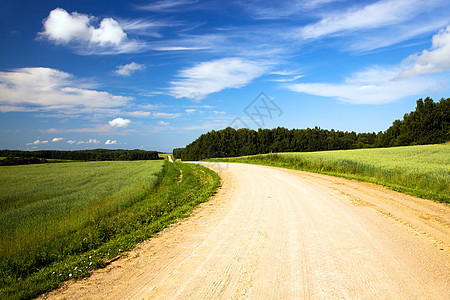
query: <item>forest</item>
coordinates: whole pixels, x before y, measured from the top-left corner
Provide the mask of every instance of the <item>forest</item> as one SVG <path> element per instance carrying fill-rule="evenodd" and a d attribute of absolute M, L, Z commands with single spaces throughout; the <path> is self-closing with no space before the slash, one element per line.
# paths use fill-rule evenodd
<path fill-rule="evenodd" d="M 403 120 L 395 120 L 392 125 L 385 132 L 360 133 L 344 131 L 322 129 L 318 127 L 303 129 L 288 129 L 281 127 L 273 129 L 258 129 L 257 131 L 244 128 L 237 130 L 229 127 L 219 131 L 211 131 L 202 135 L 184 148 L 176 148 L 173 152 L 174 157 L 184 160 L 200 160 L 209 158 L 230 157 L 281 152 L 309 152 L 329 150 L 335 150 L 388 147 L 416 145 L 444 143 L 450 140 L 450 98 L 442 98 L 439 102 L 435 102 L 428 96 L 425 100 L 419 99 L 415 110 L 403 116 Z"/>
<path fill-rule="evenodd" d="M 128 161 L 137 160 L 154 160 L 159 159 L 158 151 L 132 150 L 120 150 L 98 149 L 93 150 L 64 151 L 56 150 L 21 151 L 19 150 L 0 150 L 0 157 L 4 157 L 5 159 L 0 160 L 0 165 L 15 165 L 20 164 L 43 163 L 49 162 L 46 160 L 65 160 L 88 161 L 121 161 L 130 160 Z"/>

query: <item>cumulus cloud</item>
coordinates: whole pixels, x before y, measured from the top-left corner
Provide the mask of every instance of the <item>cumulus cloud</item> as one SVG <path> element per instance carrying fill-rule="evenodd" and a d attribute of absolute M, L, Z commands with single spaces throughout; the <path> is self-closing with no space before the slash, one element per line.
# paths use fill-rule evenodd
<path fill-rule="evenodd" d="M 0 72 L 0 112 L 17 111 L 23 111 L 23 107 L 30 111 L 58 111 L 64 113 L 79 112 L 91 112 L 96 110 L 122 106 L 128 102 L 133 98 L 113 95 L 107 92 L 94 90 L 83 88 L 81 84 L 77 84 L 72 75 L 68 73 L 54 69 L 39 67 L 37 68 L 21 68 L 6 72 Z"/>
<path fill-rule="evenodd" d="M 113 127 L 122 128 L 126 128 L 130 125 L 131 121 L 132 120 L 126 119 L 125 119 L 118 117 L 120 118 L 116 118 L 110 121 L 109 120 L 109 125 Z"/>
<path fill-rule="evenodd" d="M 99 54 L 105 54 L 131 52 L 141 51 L 142 46 L 137 41 L 129 40 L 119 22 L 111 18 L 103 18 L 98 25 L 95 17 L 75 12 L 69 14 L 65 9 L 57 8 L 50 12 L 49 16 L 43 21 L 44 31 L 39 33 L 39 36 L 57 44 L 78 46 L 81 53 L 88 54 L 92 52 Z"/>
<path fill-rule="evenodd" d="M 42 141 L 38 139 L 38 140 L 33 141 L 35 142 L 28 143 L 25 145 L 35 145 L 48 144 L 48 140 L 44 140 Z"/>
<path fill-rule="evenodd" d="M 65 139 L 63 138 L 54 138 L 53 137 L 52 142 L 59 142 Z"/>
<path fill-rule="evenodd" d="M 409 57 L 408 60 L 414 62 L 412 67 L 404 71 L 399 74 L 399 78 L 405 78 L 419 75 L 423 74 L 436 73 L 442 72 L 450 69 L 450 26 L 448 26 L 432 37 L 432 46 L 430 50 L 423 50 L 422 53 L 415 55 Z"/>
<path fill-rule="evenodd" d="M 203 99 L 209 94 L 229 88 L 239 88 L 248 84 L 254 79 L 262 75 L 268 68 L 266 64 L 242 59 L 243 58 L 226 58 L 200 63 L 193 67 L 181 71 L 178 75 L 181 79 L 171 82 L 171 86 L 168 93 L 176 98 L 188 98 L 198 101 Z"/>
<path fill-rule="evenodd" d="M 108 139 L 105 143 L 105 145 L 118 145 L 118 142 L 116 140 L 112 140 Z"/>
<path fill-rule="evenodd" d="M 158 123 L 157 121 L 157 124 L 163 126 L 167 126 L 171 124 L 168 122 L 163 121 L 159 121 Z"/>
<path fill-rule="evenodd" d="M 117 66 L 117 70 L 115 70 L 115 74 L 119 75 L 120 76 L 129 76 L 133 74 L 135 72 L 141 70 L 145 70 L 146 68 L 146 66 L 142 64 L 138 64 L 134 62 L 131 62 L 131 63 L 124 65 Z"/>

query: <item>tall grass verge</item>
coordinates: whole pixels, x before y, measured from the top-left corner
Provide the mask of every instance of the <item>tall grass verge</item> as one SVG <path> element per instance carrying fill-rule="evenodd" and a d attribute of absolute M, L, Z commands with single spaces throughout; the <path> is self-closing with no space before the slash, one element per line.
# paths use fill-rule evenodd
<path fill-rule="evenodd" d="M 216 190 L 220 183 L 218 175 L 202 166 L 158 161 L 159 162 L 110 162 L 110 167 L 120 165 L 114 180 L 106 174 L 103 179 L 94 169 L 90 177 L 79 175 L 78 190 L 75 185 L 67 189 L 67 198 L 72 194 L 82 195 L 86 192 L 94 192 L 95 186 L 101 187 L 109 182 L 118 186 L 106 193 L 102 193 L 97 197 L 87 195 L 73 205 L 74 200 L 63 201 L 64 195 L 60 195 L 57 190 L 50 192 L 48 187 L 42 185 L 42 191 L 36 190 L 36 196 L 24 201 L 14 197 L 3 197 L 2 201 L 0 223 L 9 225 L 1 229 L 7 238 L 2 238 L 0 246 L 4 250 L 0 254 L 0 299 L 29 299 L 56 288 L 64 281 L 86 277 L 95 268 L 105 266 L 110 260 L 179 219 L 187 216 L 198 204 L 207 200 Z M 94 164 L 101 169 L 106 162 L 80 164 Z M 50 177 L 51 170 L 37 172 Z M 24 217 L 29 218 L 17 223 L 13 223 Z M 80 165 L 75 167 L 83 168 L 87 165 Z M 14 183 L 9 188 L 14 191 Z M 53 218 L 51 209 L 56 212 Z M 23 167 L 41 167 L 39 166 L 19 166 Z M 32 182 L 33 178 L 29 178 L 27 182 Z M 33 225 L 27 226 L 27 220 Z M 44 179 L 34 178 L 39 182 Z"/>
<path fill-rule="evenodd" d="M 432 145 L 389 148 L 330 151 L 302 153 L 283 153 L 246 156 L 234 158 L 214 159 L 209 161 L 236 162 L 266 165 L 308 171 L 359 180 L 383 185 L 395 190 L 412 195 L 445 203 L 450 203 L 450 145 Z"/>

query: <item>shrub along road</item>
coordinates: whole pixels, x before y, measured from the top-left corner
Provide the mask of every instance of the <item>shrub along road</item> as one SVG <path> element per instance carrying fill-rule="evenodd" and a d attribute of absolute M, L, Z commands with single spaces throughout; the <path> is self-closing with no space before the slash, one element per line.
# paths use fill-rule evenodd
<path fill-rule="evenodd" d="M 162 232 L 156 237 L 140 245 L 125 257 L 94 273 L 89 279 L 70 283 L 63 288 L 50 294 L 49 298 L 134 299 L 154 298 L 169 299 L 177 298 L 188 299 L 244 298 L 263 299 L 340 298 L 428 298 L 443 299 L 448 297 L 448 276 L 450 269 L 450 209 L 448 205 L 401 194 L 376 185 L 299 171 L 243 164 L 201 163 L 219 172 L 222 179 L 222 186 L 217 195 L 198 209 L 188 218 Z"/>

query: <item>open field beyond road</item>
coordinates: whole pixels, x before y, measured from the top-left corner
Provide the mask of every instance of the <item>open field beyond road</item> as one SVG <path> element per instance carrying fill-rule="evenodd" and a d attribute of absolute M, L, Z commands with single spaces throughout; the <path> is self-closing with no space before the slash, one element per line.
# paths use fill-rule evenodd
<path fill-rule="evenodd" d="M 435 145 L 426 145 L 384 148 L 361 149 L 347 150 L 289 153 L 280 153 L 213 159 L 209 161 L 238 162 L 266 165 L 320 173 L 375 183 L 387 186 L 392 189 L 423 198 L 435 200 L 446 203 L 450 203 L 450 144 L 439 144 Z"/>
<path fill-rule="evenodd" d="M 417 298 L 447 299 L 449 294 L 450 248 L 450 209 L 448 205 L 401 194 L 372 184 L 306 172 L 243 164 L 203 163 L 219 172 L 223 184 L 217 195 L 194 212 L 192 216 L 165 230 L 156 237 L 138 246 L 125 257 L 94 273 L 90 278 L 69 284 L 48 296 L 54 299 L 187 299 L 249 298 L 253 299 L 356 298 L 408 299 Z"/>

